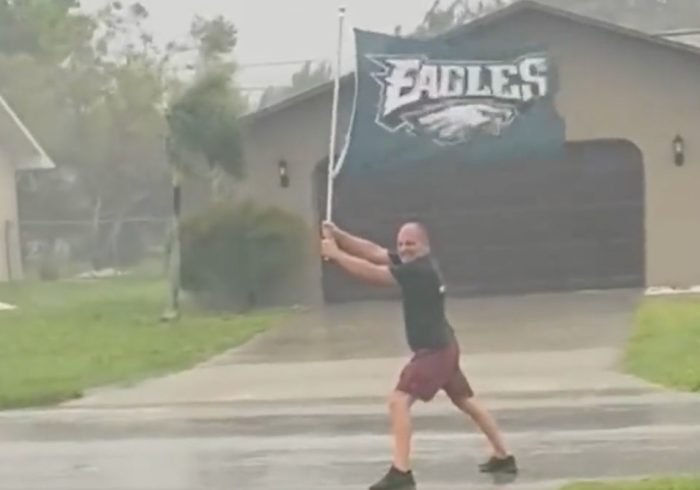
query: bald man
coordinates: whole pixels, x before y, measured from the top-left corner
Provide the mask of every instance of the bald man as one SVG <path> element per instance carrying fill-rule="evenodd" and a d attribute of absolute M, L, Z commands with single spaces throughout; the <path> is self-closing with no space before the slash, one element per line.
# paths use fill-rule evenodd
<path fill-rule="evenodd" d="M 331 223 L 324 223 L 321 253 L 354 277 L 374 285 L 401 287 L 403 311 L 407 341 L 414 355 L 401 372 L 397 385 L 389 397 L 389 409 L 394 446 L 392 464 L 387 474 L 369 490 L 406 490 L 416 488 L 410 462 L 410 452 L 412 432 L 410 410 L 416 400 L 430 402 L 439 391 L 443 390 L 455 406 L 470 417 L 485 435 L 492 446 L 492 454 L 486 462 L 479 465 L 481 471 L 487 473 L 518 473 L 515 458 L 506 449 L 496 423 L 489 413 L 475 400 L 473 391 L 459 364 L 460 350 L 454 331 L 445 314 L 445 289 L 436 261 L 431 253 L 429 236 L 425 226 L 417 222 L 408 222 L 398 231 L 396 251 L 390 251 L 370 241 L 354 236 Z"/>

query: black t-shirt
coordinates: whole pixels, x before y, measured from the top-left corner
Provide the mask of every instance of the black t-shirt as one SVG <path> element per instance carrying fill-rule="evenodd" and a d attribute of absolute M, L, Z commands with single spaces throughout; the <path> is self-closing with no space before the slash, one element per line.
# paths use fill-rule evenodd
<path fill-rule="evenodd" d="M 390 252 L 391 263 L 390 270 L 402 289 L 403 313 L 408 343 L 412 350 L 427 349 L 437 349 L 447 346 L 452 341 L 454 333 L 445 313 L 445 290 L 439 269 L 436 262 L 432 256 L 424 256 L 403 264 L 396 253 Z"/>

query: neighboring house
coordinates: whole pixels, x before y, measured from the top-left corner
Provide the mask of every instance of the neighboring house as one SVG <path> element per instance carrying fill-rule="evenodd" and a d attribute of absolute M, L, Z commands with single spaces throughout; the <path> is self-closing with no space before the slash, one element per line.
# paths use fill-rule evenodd
<path fill-rule="evenodd" d="M 18 208 L 16 186 L 16 173 L 35 170 L 55 169 L 54 164 L 14 112 L 4 98 L 0 94 L 0 281 L 14 280 L 21 279 L 23 275 L 19 235 Z"/>
<path fill-rule="evenodd" d="M 557 66 L 559 86 L 555 102 L 566 128 L 566 156 L 560 161 L 524 161 L 508 165 L 434 165 L 430 162 L 383 175 L 369 173 L 365 182 L 344 180 L 342 172 L 337 183 L 334 215 L 339 225 L 391 247 L 397 226 L 405 219 L 418 215 L 430 224 L 449 291 L 457 295 L 514 294 L 527 292 L 667 286 L 683 287 L 700 284 L 700 218 L 700 136 L 700 48 L 524 0 L 452 31 L 445 36 L 503 42 L 511 45 L 546 44 Z M 263 204 L 278 206 L 302 215 L 316 235 L 324 213 L 325 177 L 333 85 L 329 83 L 246 116 L 247 193 Z M 285 301 L 311 304 L 381 297 L 377 292 L 325 265 L 310 248 L 302 277 L 286 291 Z M 354 90 L 354 76 L 344 76 L 341 87 L 339 150 L 347 127 Z M 278 164 L 286 162 L 291 185 L 281 187 Z M 674 141 L 684 159 L 676 161 Z M 186 195 L 185 200 L 197 201 L 201 198 Z"/>
<path fill-rule="evenodd" d="M 665 32 L 658 35 L 659 36 L 673 41 L 682 43 L 694 46 L 700 48 L 700 29 L 677 29 L 679 30 Z"/>

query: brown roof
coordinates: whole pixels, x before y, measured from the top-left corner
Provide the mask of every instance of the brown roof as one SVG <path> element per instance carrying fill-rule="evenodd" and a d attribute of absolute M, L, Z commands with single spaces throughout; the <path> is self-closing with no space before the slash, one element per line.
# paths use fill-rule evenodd
<path fill-rule="evenodd" d="M 435 38 L 451 38 L 498 21 L 510 16 L 526 11 L 535 11 L 619 34 L 672 49 L 683 51 L 700 56 L 700 47 L 686 43 L 675 41 L 661 35 L 656 35 L 579 14 L 566 10 L 543 4 L 533 0 L 519 0 L 505 7 L 461 26 L 456 27 L 445 33 L 435 36 Z M 241 118 L 245 123 L 257 121 L 277 112 L 305 101 L 325 92 L 333 90 L 334 81 L 329 81 L 259 110 L 246 114 Z M 341 76 L 341 86 L 354 79 L 354 73 L 349 73 Z"/>

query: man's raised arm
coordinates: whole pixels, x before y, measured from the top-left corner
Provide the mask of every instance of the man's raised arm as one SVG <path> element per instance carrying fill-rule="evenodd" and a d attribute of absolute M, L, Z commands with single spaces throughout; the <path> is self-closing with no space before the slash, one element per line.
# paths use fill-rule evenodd
<path fill-rule="evenodd" d="M 397 283 L 389 267 L 385 265 L 374 264 L 367 260 L 350 254 L 340 249 L 334 238 L 324 238 L 321 243 L 321 253 L 324 258 L 334 261 L 347 272 L 357 278 L 369 283 L 380 286 L 395 286 Z"/>
<path fill-rule="evenodd" d="M 331 223 L 325 222 L 323 225 L 324 236 L 333 238 L 339 247 L 347 253 L 354 256 L 359 257 L 375 264 L 384 265 L 390 265 L 390 260 L 389 253 L 387 249 L 371 241 L 353 235 Z"/>

